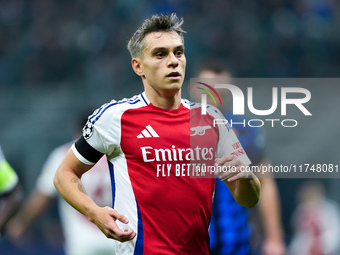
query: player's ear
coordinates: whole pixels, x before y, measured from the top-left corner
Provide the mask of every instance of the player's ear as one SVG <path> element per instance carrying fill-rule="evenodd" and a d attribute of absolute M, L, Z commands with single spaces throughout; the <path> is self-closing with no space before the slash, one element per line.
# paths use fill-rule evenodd
<path fill-rule="evenodd" d="M 135 59 L 134 57 L 131 61 L 132 67 L 134 71 L 138 76 L 142 76 L 144 75 L 141 65 L 141 59 L 137 57 Z"/>

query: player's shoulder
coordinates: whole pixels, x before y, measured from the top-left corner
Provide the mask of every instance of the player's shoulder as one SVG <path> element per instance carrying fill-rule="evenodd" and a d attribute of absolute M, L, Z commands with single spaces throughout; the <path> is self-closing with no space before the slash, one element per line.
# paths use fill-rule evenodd
<path fill-rule="evenodd" d="M 132 108 L 137 108 L 142 107 L 148 105 L 148 102 L 145 96 L 144 92 L 142 93 L 134 96 L 130 98 L 124 98 L 120 100 L 112 100 L 109 102 L 104 104 L 99 108 L 95 110 L 93 114 L 89 116 L 89 121 L 91 121 L 93 125 L 96 122 L 100 119 L 105 119 L 120 116 L 125 111 Z"/>
<path fill-rule="evenodd" d="M 264 135 L 265 130 L 264 129 L 263 127 L 255 127 L 250 124 L 251 123 L 253 119 L 252 119 L 248 116 L 243 116 L 245 115 L 239 116 L 240 115 L 235 115 L 231 112 L 227 112 L 225 115 L 225 117 L 233 127 L 236 130 L 241 133 L 245 133 L 249 135 L 247 136 L 252 136 L 256 137 L 257 136 Z"/>

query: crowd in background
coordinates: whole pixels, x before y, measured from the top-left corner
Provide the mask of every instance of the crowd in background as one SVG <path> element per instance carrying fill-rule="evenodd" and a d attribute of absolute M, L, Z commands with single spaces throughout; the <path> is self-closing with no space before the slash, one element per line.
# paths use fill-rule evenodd
<path fill-rule="evenodd" d="M 339 68 L 340 41 L 339 18 L 340 5 L 338 1 L 330 0 L 292 0 L 242 1 L 207 0 L 199 1 L 170 0 L 126 1 L 121 0 L 79 1 L 34 0 L 30 1 L 18 0 L 0 0 L 0 9 L 0 82 L 1 86 L 23 86 L 68 81 L 84 83 L 89 85 L 107 87 L 118 82 L 127 82 L 132 74 L 126 66 L 130 62 L 124 47 L 136 24 L 153 13 L 168 12 L 175 12 L 185 17 L 185 29 L 189 32 L 186 37 L 186 43 L 191 63 L 188 71 L 192 73 L 195 67 L 193 63 L 198 62 L 208 55 L 215 55 L 227 59 L 238 76 L 243 77 L 335 77 Z"/>

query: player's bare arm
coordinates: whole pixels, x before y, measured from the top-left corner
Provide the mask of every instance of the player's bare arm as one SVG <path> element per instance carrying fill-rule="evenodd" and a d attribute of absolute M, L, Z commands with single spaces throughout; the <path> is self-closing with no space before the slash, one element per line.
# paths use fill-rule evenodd
<path fill-rule="evenodd" d="M 282 225 L 281 226 L 280 204 L 277 185 L 271 173 L 262 173 L 260 178 L 261 186 L 261 196 L 259 202 L 259 208 L 261 212 L 262 220 L 264 225 L 265 237 L 262 248 L 262 255 L 281 255 L 286 254 L 286 249 L 284 241 L 284 235 Z M 264 166 L 271 164 L 268 159 L 265 159 L 257 165 Z"/>
<path fill-rule="evenodd" d="M 115 221 L 118 220 L 124 223 L 128 223 L 128 219 L 117 211 L 109 207 L 98 207 L 89 196 L 87 196 L 86 192 L 80 180 L 82 175 L 89 170 L 93 166 L 84 164 L 78 160 L 70 148 L 70 150 L 56 172 L 54 179 L 54 184 L 56 188 L 65 200 L 74 208 L 84 215 L 98 227 L 107 237 L 123 242 L 131 240 L 137 235 L 133 230 L 120 230 Z"/>
<path fill-rule="evenodd" d="M 221 167 L 218 169 L 224 169 L 221 171 L 216 171 L 215 173 L 219 179 L 223 180 L 227 186 L 233 196 L 238 203 L 246 207 L 250 208 L 254 206 L 259 201 L 260 191 L 261 187 L 259 179 L 251 172 L 241 171 L 241 167 L 244 166 L 240 160 L 235 156 L 231 155 L 227 155 L 217 159 L 216 158 L 215 165 Z"/>
<path fill-rule="evenodd" d="M 72 180 L 71 178 L 71 182 L 76 183 L 78 183 L 78 190 L 87 195 L 86 191 L 84 187 L 81 182 L 81 180 L 77 178 L 73 178 Z"/>

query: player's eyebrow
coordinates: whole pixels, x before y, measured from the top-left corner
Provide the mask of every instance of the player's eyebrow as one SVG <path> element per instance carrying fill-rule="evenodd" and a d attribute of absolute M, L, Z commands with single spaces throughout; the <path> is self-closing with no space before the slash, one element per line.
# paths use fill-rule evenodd
<path fill-rule="evenodd" d="M 171 49 L 168 47 L 156 47 L 151 49 L 151 54 L 154 54 L 161 51 L 164 52 L 168 51 Z M 174 51 L 181 50 L 185 51 L 184 50 L 184 45 L 179 45 L 175 47 L 174 46 Z"/>
<path fill-rule="evenodd" d="M 180 45 L 176 47 L 175 46 L 175 50 L 180 50 L 184 51 L 185 48 L 184 45 Z"/>
<path fill-rule="evenodd" d="M 164 51 L 168 51 L 168 48 L 166 47 L 156 47 L 152 49 L 151 48 L 151 53 L 154 54 L 161 51 L 164 52 Z"/>

